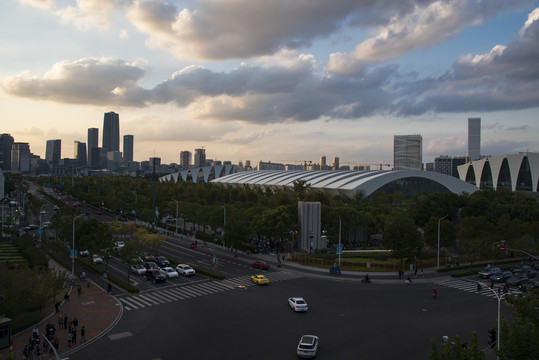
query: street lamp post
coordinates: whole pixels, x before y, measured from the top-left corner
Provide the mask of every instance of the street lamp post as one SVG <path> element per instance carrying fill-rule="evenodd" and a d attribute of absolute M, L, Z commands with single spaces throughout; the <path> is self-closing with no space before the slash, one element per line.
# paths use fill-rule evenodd
<path fill-rule="evenodd" d="M 226 207 L 224 205 L 220 205 L 222 208 L 223 206 L 224 212 L 224 218 L 223 233 L 223 237 L 225 232 L 226 226 Z"/>
<path fill-rule="evenodd" d="M 500 317 L 501 299 L 505 297 L 506 293 L 501 294 L 501 295 L 496 291 L 495 290 L 490 288 L 488 285 L 482 284 L 478 282 L 480 285 L 486 288 L 492 292 L 496 297 L 498 301 L 497 318 L 497 334 L 496 345 L 499 353 L 500 347 Z M 499 360 L 499 356 L 497 353 L 497 359 Z"/>
<path fill-rule="evenodd" d="M 72 247 L 72 251 L 71 249 L 72 255 L 72 270 L 71 275 L 73 279 L 74 276 L 74 269 L 75 251 L 75 222 L 77 218 L 84 216 L 86 216 L 86 214 L 82 214 L 77 216 L 73 219 L 73 232 Z"/>
<path fill-rule="evenodd" d="M 2 215 L 1 232 L 1 238 L 5 237 L 3 236 L 4 220 L 5 222 L 4 213 L 4 202 L 8 200 L 7 199 L 3 199 L 2 202 Z"/>
<path fill-rule="evenodd" d="M 178 232 L 178 202 L 179 201 L 175 200 L 176 204 L 176 218 L 175 231 L 176 236 Z"/>
<path fill-rule="evenodd" d="M 446 215 L 438 219 L 438 227 L 437 246 L 437 269 L 439 269 L 440 265 L 440 226 L 441 220 L 445 219 L 448 215 Z"/>
<path fill-rule="evenodd" d="M 44 213 L 43 207 L 46 205 L 42 205 L 39 210 L 40 227 L 39 230 L 39 245 L 41 248 L 42 244 L 42 237 L 43 229 L 42 220 L 42 216 Z"/>
<path fill-rule="evenodd" d="M 339 214 L 339 235 L 338 256 L 338 264 L 340 268 L 341 262 L 341 228 L 341 218 Z"/>

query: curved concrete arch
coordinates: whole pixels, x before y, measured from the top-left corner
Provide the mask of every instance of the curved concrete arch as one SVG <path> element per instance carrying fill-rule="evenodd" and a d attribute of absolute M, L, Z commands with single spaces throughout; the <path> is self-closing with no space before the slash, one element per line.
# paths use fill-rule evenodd
<path fill-rule="evenodd" d="M 464 193 L 472 193 L 477 191 L 477 187 L 454 177 L 432 172 L 408 170 L 388 171 L 316 171 L 296 170 L 292 171 L 280 170 L 260 170 L 233 174 L 213 180 L 212 183 L 224 184 L 238 186 L 260 186 L 272 189 L 278 189 L 283 187 L 292 188 L 296 180 L 305 180 L 313 190 L 320 190 L 353 198 L 360 190 L 368 197 L 385 185 L 394 181 L 409 178 L 421 178 L 438 183 L 448 191 L 459 194 Z"/>
<path fill-rule="evenodd" d="M 237 169 L 237 165 L 226 164 L 228 165 L 219 165 L 193 168 L 181 171 L 176 173 L 170 174 L 160 177 L 159 181 L 165 181 L 184 182 L 195 181 L 198 179 L 198 175 L 202 173 L 203 182 L 207 184 L 210 180 L 210 177 L 213 175 L 215 179 L 235 173 L 236 173 Z"/>

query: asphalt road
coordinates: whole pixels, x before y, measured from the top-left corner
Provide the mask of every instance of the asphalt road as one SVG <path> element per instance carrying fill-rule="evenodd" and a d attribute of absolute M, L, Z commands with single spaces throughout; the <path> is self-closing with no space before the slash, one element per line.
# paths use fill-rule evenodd
<path fill-rule="evenodd" d="M 267 286 L 248 286 L 246 290 L 233 289 L 155 304 L 125 311 L 121 321 L 109 334 L 85 349 L 71 355 L 70 359 L 90 360 L 102 353 L 108 359 L 175 359 L 179 358 L 202 359 L 296 359 L 295 351 L 300 335 L 312 334 L 320 336 L 319 359 L 428 359 L 431 338 L 439 341 L 444 334 L 452 337 L 460 333 L 464 342 L 468 342 L 472 331 L 477 329 L 482 348 L 487 346 L 487 330 L 496 323 L 497 301 L 486 296 L 447 287 L 439 287 L 438 299 L 431 298 L 431 284 L 425 283 L 408 286 L 401 284 L 368 284 L 302 277 L 278 280 Z M 309 313 L 295 313 L 288 307 L 286 299 L 291 296 L 303 296 L 309 304 Z M 280 272 L 268 273 L 270 280 Z M 153 293 L 157 297 L 161 289 Z"/>

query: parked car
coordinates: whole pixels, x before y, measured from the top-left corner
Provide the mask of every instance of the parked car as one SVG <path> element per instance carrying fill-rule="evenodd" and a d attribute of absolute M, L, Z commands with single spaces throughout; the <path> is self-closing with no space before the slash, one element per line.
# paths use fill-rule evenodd
<path fill-rule="evenodd" d="M 115 242 L 115 245 L 114 250 L 118 252 L 122 249 L 125 245 L 124 241 L 119 241 Z"/>
<path fill-rule="evenodd" d="M 263 275 L 254 275 L 252 276 L 251 277 L 251 281 L 258 285 L 265 285 L 269 284 L 269 279 L 268 279 Z"/>
<path fill-rule="evenodd" d="M 308 306 L 305 300 L 301 297 L 290 297 L 292 298 L 288 298 L 288 303 L 291 308 L 296 312 L 304 312 L 308 311 Z"/>
<path fill-rule="evenodd" d="M 93 264 L 102 264 L 103 262 L 102 258 L 98 255 L 97 254 L 93 254 L 91 260 Z"/>
<path fill-rule="evenodd" d="M 255 268 L 259 269 L 266 270 L 270 268 L 270 265 L 263 261 L 258 260 L 251 263 L 252 267 Z"/>
<path fill-rule="evenodd" d="M 177 264 L 176 270 L 178 273 L 179 274 L 185 276 L 191 276 L 195 275 L 196 272 L 195 271 L 192 267 L 186 264 L 179 264 L 178 266 Z"/>
<path fill-rule="evenodd" d="M 530 269 L 526 270 L 522 270 L 517 273 L 519 275 L 524 275 L 531 279 L 532 278 L 537 278 L 537 271 L 534 269 Z"/>
<path fill-rule="evenodd" d="M 501 269 L 497 267 L 488 267 L 478 272 L 478 276 L 482 278 L 488 279 L 489 278 L 495 273 L 497 273 L 501 271 Z"/>
<path fill-rule="evenodd" d="M 162 270 L 151 269 L 147 269 L 146 274 L 146 279 L 155 283 L 161 283 L 166 282 L 166 276 L 160 271 Z"/>
<path fill-rule="evenodd" d="M 539 281 L 537 280 L 530 280 L 520 285 L 519 288 L 520 290 L 525 292 L 528 291 L 535 289 L 539 289 Z"/>
<path fill-rule="evenodd" d="M 522 284 L 528 281 L 529 280 L 527 276 L 523 275 L 512 275 L 506 282 L 506 284 L 509 286 L 513 286 L 517 287 Z"/>
<path fill-rule="evenodd" d="M 150 262 L 144 262 L 143 265 L 147 270 L 159 270 L 159 266 L 154 262 L 148 261 Z"/>
<path fill-rule="evenodd" d="M 157 264 L 161 267 L 166 267 L 170 266 L 170 263 L 165 257 L 161 256 L 156 256 L 155 259 Z"/>
<path fill-rule="evenodd" d="M 513 276 L 513 273 L 510 271 L 502 271 L 496 273 L 491 276 L 491 280 L 495 282 L 504 282 L 512 276 Z"/>
<path fill-rule="evenodd" d="M 147 271 L 145 267 L 141 264 L 131 265 L 131 272 L 136 274 L 139 275 L 145 275 L 146 271 Z"/>
<path fill-rule="evenodd" d="M 161 270 L 165 275 L 168 278 L 178 278 L 179 275 L 177 271 L 176 271 L 171 267 L 162 267 Z"/>
<path fill-rule="evenodd" d="M 519 264 L 521 265 L 517 265 L 512 268 L 511 267 L 511 271 L 514 273 L 517 273 L 521 271 L 526 270 L 532 269 L 529 265 L 523 264 Z"/>
<path fill-rule="evenodd" d="M 297 347 L 297 356 L 303 358 L 314 358 L 316 357 L 319 345 L 319 338 L 314 335 L 303 335 L 300 340 Z"/>
<path fill-rule="evenodd" d="M 146 253 L 142 253 L 140 256 L 141 260 L 144 262 L 152 262 L 157 263 L 157 262 L 156 258 L 152 255 Z"/>

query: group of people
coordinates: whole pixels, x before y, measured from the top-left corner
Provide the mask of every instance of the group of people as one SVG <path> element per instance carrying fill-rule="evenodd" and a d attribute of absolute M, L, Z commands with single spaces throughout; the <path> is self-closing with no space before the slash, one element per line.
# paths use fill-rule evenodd
<path fill-rule="evenodd" d="M 72 318 L 67 316 L 67 314 L 62 315 L 60 314 L 58 318 L 58 325 L 59 329 L 65 329 L 68 331 L 67 338 L 67 344 L 70 348 L 72 344 L 76 344 L 77 340 L 77 335 L 79 323 L 77 317 Z M 85 328 L 83 325 L 80 331 L 80 339 L 81 343 L 86 342 L 85 335 Z"/>
<path fill-rule="evenodd" d="M 23 359 L 42 360 L 42 353 L 45 354 L 48 352 L 53 353 L 54 349 L 48 345 L 51 344 L 54 348 L 58 349 L 58 339 L 55 335 L 54 325 L 47 323 L 45 332 L 43 341 L 42 343 L 39 330 L 36 326 L 33 330 L 28 343 L 23 350 Z"/>

